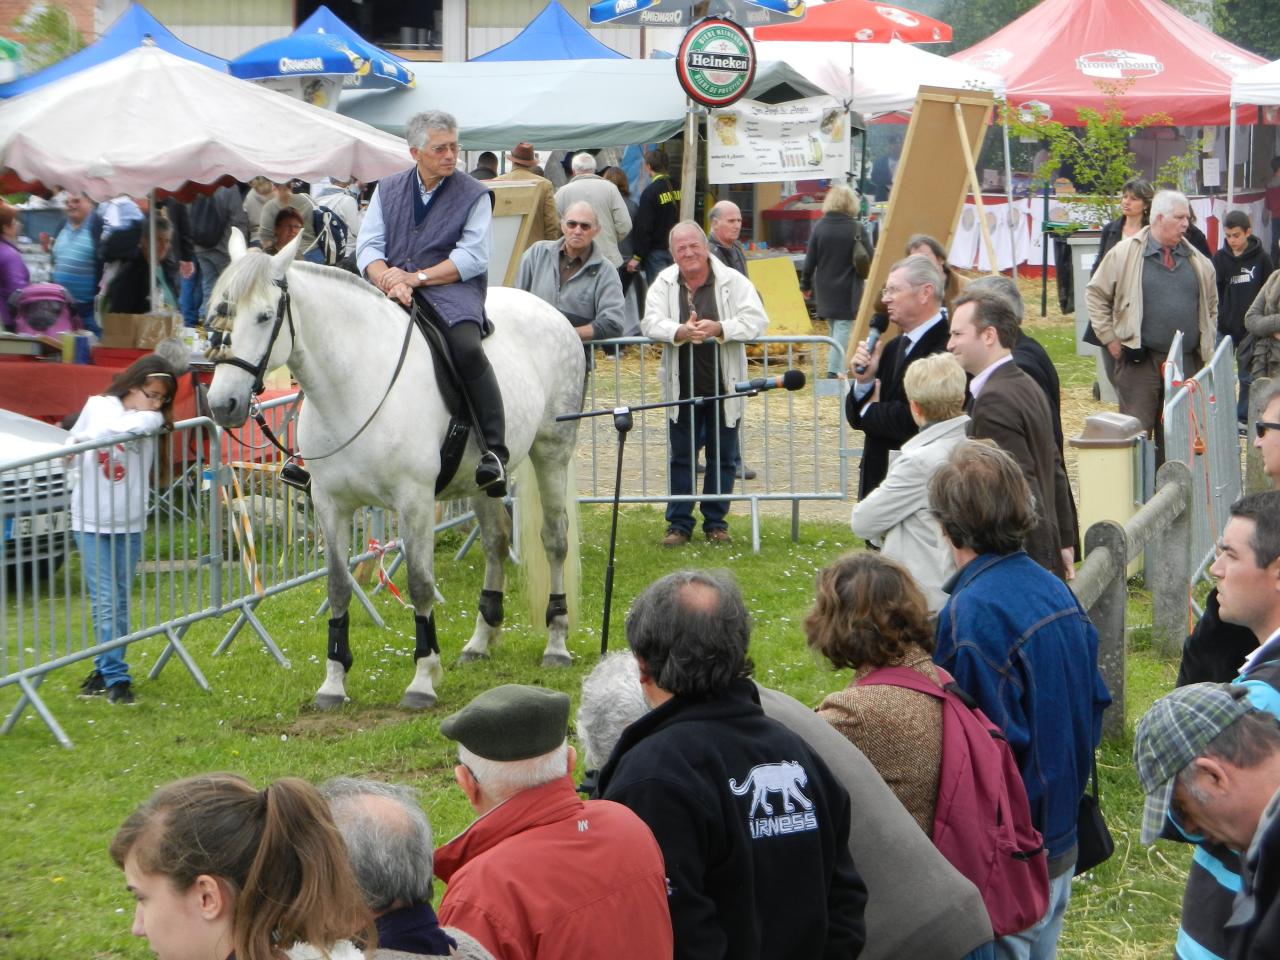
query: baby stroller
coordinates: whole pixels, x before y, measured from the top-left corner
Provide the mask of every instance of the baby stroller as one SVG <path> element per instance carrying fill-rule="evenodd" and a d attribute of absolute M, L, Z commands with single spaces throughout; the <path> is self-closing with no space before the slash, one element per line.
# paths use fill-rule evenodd
<path fill-rule="evenodd" d="M 81 330 L 79 319 L 72 308 L 73 301 L 68 291 L 59 284 L 43 282 L 31 284 L 11 294 L 9 303 L 15 333 L 23 335 L 34 335 L 57 338 L 63 333 Z"/>

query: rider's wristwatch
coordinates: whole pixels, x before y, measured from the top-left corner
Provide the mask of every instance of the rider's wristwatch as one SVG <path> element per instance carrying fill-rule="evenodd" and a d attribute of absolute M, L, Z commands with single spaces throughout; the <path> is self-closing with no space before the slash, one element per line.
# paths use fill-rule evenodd
<path fill-rule="evenodd" d="M 420 271 L 416 275 L 416 279 L 420 285 L 425 285 L 428 281 L 428 277 L 426 272 Z"/>

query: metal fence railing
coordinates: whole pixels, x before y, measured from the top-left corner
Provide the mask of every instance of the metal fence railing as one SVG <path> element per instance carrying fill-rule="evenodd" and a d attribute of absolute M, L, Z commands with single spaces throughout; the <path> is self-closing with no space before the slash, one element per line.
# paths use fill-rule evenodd
<path fill-rule="evenodd" d="M 260 615 L 272 598 L 326 576 L 324 546 L 309 499 L 280 481 L 281 456 L 252 422 L 236 432 L 221 430 L 205 417 L 179 422 L 170 433 L 83 443 L 0 465 L 4 508 L 0 553 L 0 690 L 15 686 L 19 693 L 0 730 L 7 734 L 28 707 L 34 710 L 63 745 L 71 743 L 38 691 L 48 673 L 136 641 L 159 637 L 165 641 L 148 674 L 154 679 L 176 656 L 202 690 L 210 687 L 184 640 L 192 624 L 217 617 L 235 616 L 212 655 L 223 654 L 247 627 L 281 667 L 289 662 Z M 713 474 L 710 493 L 749 507 L 752 547 L 759 550 L 761 506 L 777 502 L 791 507 L 792 536 L 798 536 L 801 503 L 846 500 L 848 489 L 846 430 L 840 390 L 819 389 L 826 350 L 837 345 L 826 337 L 768 337 L 752 344 L 751 376 L 776 376 L 789 369 L 803 369 L 810 383 L 803 391 L 769 391 L 745 400 L 738 436 L 742 460 L 758 475 L 718 488 Z M 140 520 L 142 556 L 128 585 L 129 615 L 108 631 L 95 633 L 88 564 L 74 543 L 70 519 L 73 498 L 100 497 L 112 487 L 75 481 L 77 463 L 111 472 L 117 468 L 114 451 L 144 445 L 155 451 L 149 477 L 130 477 L 117 484 L 125 496 L 146 495 L 145 520 Z M 594 345 L 596 364 L 585 385 L 584 408 L 613 408 L 663 399 L 663 385 L 658 378 L 662 345 L 633 337 Z M 673 499 L 668 489 L 671 459 L 666 410 L 638 412 L 624 463 L 623 503 L 666 504 Z M 610 417 L 585 420 L 579 438 L 580 503 L 610 502 L 618 447 Z M 386 563 L 392 576 L 401 560 L 394 514 L 369 508 L 355 515 L 349 570 L 363 562 Z M 293 443 L 299 394 L 264 403 L 262 411 L 273 431 L 287 445 Z M 442 514 L 436 532 L 471 521 L 469 509 L 456 507 Z M 353 582 L 353 595 L 380 627 L 383 623 L 366 592 Z M 676 499 L 700 500 L 703 478 L 697 475 L 693 493 Z M 458 552 L 459 559 L 473 542 L 469 537 Z M 698 444 L 689 438 L 691 460 Z M 723 407 L 710 414 L 715 425 Z"/>
<path fill-rule="evenodd" d="M 1242 494 L 1241 443 L 1237 420 L 1237 373 L 1234 346 L 1227 336 L 1218 345 L 1209 363 L 1193 376 L 1180 382 L 1174 381 L 1174 364 L 1165 366 L 1166 392 L 1161 426 L 1164 436 L 1166 459 L 1185 462 L 1190 470 L 1192 486 L 1191 545 L 1193 561 L 1190 573 L 1190 586 L 1202 577 L 1213 559 L 1214 546 L 1228 518 L 1229 507 Z M 1170 356 L 1181 354 L 1179 337 Z"/>

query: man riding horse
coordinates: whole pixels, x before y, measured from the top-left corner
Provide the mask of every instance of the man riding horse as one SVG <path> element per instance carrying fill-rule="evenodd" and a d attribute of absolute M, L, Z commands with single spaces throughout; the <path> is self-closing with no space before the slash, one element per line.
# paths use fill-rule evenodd
<path fill-rule="evenodd" d="M 486 293 L 493 197 L 488 189 L 457 166 L 459 148 L 456 118 L 444 111 L 429 111 L 412 116 L 405 131 L 415 166 L 380 180 L 361 224 L 357 244 L 357 268 L 387 296 L 408 307 L 416 300 L 445 338 L 478 429 L 482 455 L 475 474 L 476 484 L 493 498 L 505 495 L 507 454 L 503 398 L 481 340 L 491 331 L 484 310 Z"/>

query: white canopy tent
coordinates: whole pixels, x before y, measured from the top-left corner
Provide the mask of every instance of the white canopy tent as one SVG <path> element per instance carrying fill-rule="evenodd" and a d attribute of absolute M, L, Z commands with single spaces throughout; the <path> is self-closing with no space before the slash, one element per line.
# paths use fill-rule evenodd
<path fill-rule="evenodd" d="M 756 44 L 757 53 L 763 59 L 785 62 L 811 81 L 843 101 L 851 104 L 850 108 L 867 116 L 912 110 L 920 86 L 990 90 L 998 96 L 1003 96 L 1003 80 L 994 73 L 965 65 L 931 53 L 919 47 L 894 40 L 886 44 L 829 42 L 762 41 Z M 854 65 L 852 96 L 850 89 L 850 56 Z"/>
<path fill-rule="evenodd" d="M 672 60 L 580 60 L 576 61 L 428 63 L 414 64 L 417 85 L 414 89 L 348 94 L 339 102 L 339 112 L 400 136 L 410 116 L 426 109 L 446 109 L 457 117 L 461 144 L 468 150 L 507 150 L 520 141 L 532 142 L 538 150 L 588 148 L 663 141 L 679 133 L 685 117 L 687 97 L 678 82 Z M 830 92 L 786 64 L 761 61 L 748 98 L 787 99 L 823 95 Z"/>
<path fill-rule="evenodd" d="M 188 182 L 208 184 L 228 175 L 244 181 L 261 174 L 281 182 L 295 177 L 310 181 L 332 176 L 374 180 L 409 165 L 406 141 L 357 122 L 178 57 L 156 47 L 143 47 L 0 104 L 0 168 L 10 168 L 21 180 L 83 191 L 97 201 L 122 194 L 143 195 L 156 188 L 175 191 Z"/>
<path fill-rule="evenodd" d="M 1244 105 L 1266 106 L 1280 105 L 1280 60 L 1239 73 L 1233 78 L 1231 88 L 1231 106 Z M 1231 109 L 1231 125 L 1228 143 L 1228 193 L 1227 202 L 1229 206 L 1234 202 L 1234 182 L 1236 129 L 1235 125 L 1236 111 Z"/>

